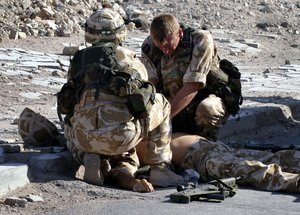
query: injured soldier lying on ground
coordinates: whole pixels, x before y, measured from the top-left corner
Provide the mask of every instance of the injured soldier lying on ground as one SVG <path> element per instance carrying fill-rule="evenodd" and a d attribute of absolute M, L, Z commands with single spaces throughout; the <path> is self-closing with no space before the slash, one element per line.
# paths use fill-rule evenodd
<path fill-rule="evenodd" d="M 300 193 L 300 151 L 292 150 L 284 150 L 273 153 L 272 152 L 247 149 L 239 149 L 230 147 L 220 141 L 215 142 L 196 135 L 189 135 L 181 133 L 174 133 L 172 138 L 171 147 L 173 156 L 172 163 L 182 171 L 186 169 L 195 169 L 200 175 L 200 181 L 208 181 L 216 178 L 220 179 L 230 177 L 241 177 L 241 179 L 237 181 L 238 184 L 244 186 L 251 186 L 261 190 L 270 191 L 282 191 L 294 193 Z"/>

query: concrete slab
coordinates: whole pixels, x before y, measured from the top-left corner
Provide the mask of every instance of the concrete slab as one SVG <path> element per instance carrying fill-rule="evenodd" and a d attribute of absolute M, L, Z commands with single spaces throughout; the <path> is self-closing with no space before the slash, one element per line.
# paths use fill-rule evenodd
<path fill-rule="evenodd" d="M 7 70 L 3 71 L 0 71 L 0 74 L 8 76 L 28 76 L 32 73 L 27 72 L 23 70 Z"/>
<path fill-rule="evenodd" d="M 9 192 L 18 188 L 26 185 L 29 184 L 29 180 L 27 176 L 28 172 L 28 168 L 27 164 L 21 163 L 7 163 L 5 164 L 1 164 L 0 167 L 0 182 L 1 180 L 0 187 L 0 197 L 4 196 L 5 195 Z"/>
<path fill-rule="evenodd" d="M 239 133 L 255 129 L 257 125 L 257 117 L 254 115 L 251 114 L 247 115 L 241 116 L 239 120 L 238 119 L 237 117 L 230 117 L 225 125 L 222 127 L 221 128 L 219 132 L 219 137 L 222 138 Z"/>
<path fill-rule="evenodd" d="M 53 177 L 53 175 L 68 175 L 75 174 L 76 164 L 72 156 L 68 151 L 57 153 L 46 153 L 34 154 L 25 159 L 27 163 L 4 163 L 0 165 L 0 197 L 6 196 L 12 191 L 20 187 L 24 186 L 28 184 L 32 181 L 38 180 L 44 177 Z M 21 160 L 21 155 L 15 157 L 17 162 L 19 156 Z"/>
<path fill-rule="evenodd" d="M 74 161 L 72 155 L 67 151 L 59 153 L 48 153 L 35 156 L 31 157 L 28 162 L 30 177 L 31 181 L 50 174 L 61 174 L 66 175 L 64 174 L 72 172 L 74 165 Z"/>
<path fill-rule="evenodd" d="M 1 146 L 0 149 L 0 164 L 4 163 L 5 161 L 5 153 L 3 148 Z"/>
<path fill-rule="evenodd" d="M 258 130 L 263 127 L 265 127 L 280 123 L 294 120 L 299 118 L 300 108 L 300 101 L 296 101 L 285 105 L 285 104 L 268 103 L 267 105 L 262 103 L 254 103 L 249 104 L 249 107 L 245 107 L 241 109 L 239 121 L 237 116 L 234 117 L 230 116 L 230 117 L 225 125 L 222 126 L 219 133 L 219 136 L 221 139 L 239 133 L 243 133 Z"/>

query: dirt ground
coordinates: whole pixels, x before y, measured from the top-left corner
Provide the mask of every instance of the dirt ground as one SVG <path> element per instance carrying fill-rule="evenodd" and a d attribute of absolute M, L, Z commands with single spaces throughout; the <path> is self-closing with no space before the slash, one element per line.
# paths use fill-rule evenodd
<path fill-rule="evenodd" d="M 234 0 L 228 1 L 221 1 L 173 0 L 171 1 L 161 1 L 161 3 L 145 4 L 138 1 L 124 1 L 124 6 L 131 5 L 136 5 L 141 9 L 150 11 L 151 16 L 163 12 L 171 12 L 184 22 L 208 27 L 213 32 L 224 31 L 229 39 L 247 39 L 259 44 L 260 53 L 253 55 L 243 52 L 232 53 L 227 45 L 216 39 L 220 55 L 229 59 L 239 66 L 249 66 L 255 68 L 252 73 L 263 73 L 266 69 L 282 65 L 287 62 L 300 65 L 300 1 L 271 0 L 253 1 Z M 130 198 L 130 192 L 108 188 L 104 193 L 104 188 L 94 186 L 66 177 L 62 176 L 52 180 L 46 180 L 32 183 L 24 188 L 12 192 L 11 196 L 25 196 L 30 194 L 41 196 L 45 202 L 28 203 L 25 208 L 0 205 L 0 214 L 31 214 L 44 213 L 53 209 L 66 207 L 76 203 L 90 201 L 101 198 L 121 198 L 120 195 L 125 198 Z M 30 107 L 53 121 L 56 117 L 55 105 L 56 101 L 55 95 L 57 91 L 52 88 L 43 89 L 43 86 L 19 84 L 30 81 L 30 77 L 10 77 L 0 74 L 1 97 L 0 104 L 0 140 L 15 142 L 21 141 L 14 121 L 25 107 Z M 0 48 L 21 48 L 26 50 L 41 51 L 45 53 L 61 54 L 65 43 L 79 44 L 84 42 L 82 33 L 74 34 L 70 37 L 28 37 L 24 39 L 12 40 L 4 38 L 0 44 Z M 290 124 L 283 127 L 269 128 L 269 135 L 264 135 L 264 141 L 268 142 L 268 138 L 272 140 L 274 131 L 282 132 L 283 142 L 285 135 L 299 132 L 299 126 Z M 292 98 L 300 95 L 300 91 L 287 95 L 283 95 L 275 90 L 268 95 L 264 92 L 257 92 L 244 96 L 247 103 L 247 97 L 264 97 L 270 100 L 281 98 Z M 35 92 L 38 91 L 44 92 L 39 101 L 18 97 L 19 92 Z M 135 30 L 128 35 L 146 37 L 148 31 Z M 45 71 L 33 74 L 34 77 L 45 75 Z M 240 140 L 252 138 L 244 135 Z"/>

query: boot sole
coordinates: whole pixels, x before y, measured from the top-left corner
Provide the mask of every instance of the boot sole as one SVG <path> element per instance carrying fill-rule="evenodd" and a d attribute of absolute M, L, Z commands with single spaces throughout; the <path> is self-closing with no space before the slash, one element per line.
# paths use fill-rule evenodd
<path fill-rule="evenodd" d="M 101 161 L 99 155 L 95 154 L 88 153 L 84 155 L 84 165 L 85 169 L 83 179 L 86 182 L 90 184 L 102 186 L 100 185 L 103 185 L 103 180 L 101 172 Z"/>

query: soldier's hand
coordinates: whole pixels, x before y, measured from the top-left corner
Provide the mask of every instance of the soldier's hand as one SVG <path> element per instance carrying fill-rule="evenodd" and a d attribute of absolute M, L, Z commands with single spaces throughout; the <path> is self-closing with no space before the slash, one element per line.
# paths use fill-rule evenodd
<path fill-rule="evenodd" d="M 136 192 L 153 192 L 154 190 L 153 185 L 146 180 L 147 179 L 143 179 L 141 180 L 137 180 L 136 184 L 133 187 L 133 191 Z"/>

